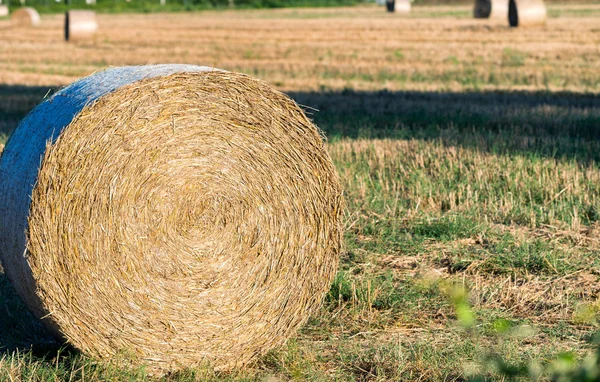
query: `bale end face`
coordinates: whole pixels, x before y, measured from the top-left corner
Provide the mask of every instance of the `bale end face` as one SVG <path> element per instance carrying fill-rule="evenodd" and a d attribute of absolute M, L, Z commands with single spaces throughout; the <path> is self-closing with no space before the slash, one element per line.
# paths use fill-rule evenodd
<path fill-rule="evenodd" d="M 544 4 L 543 0 L 509 0 L 509 6 L 508 19 L 510 27 L 520 27 L 541 26 L 545 25 L 547 13 L 545 4 Z"/>
<path fill-rule="evenodd" d="M 386 8 L 388 12 L 392 13 L 405 14 L 409 14 L 411 9 L 411 4 L 409 0 L 387 0 L 386 3 Z"/>
<path fill-rule="evenodd" d="M 133 70 L 134 76 L 112 68 L 67 87 L 29 114 L 11 138 L 0 163 L 0 209 L 8 211 L 15 221 L 0 221 L 0 239 L 13 244 L 0 247 L 0 252 L 7 274 L 31 310 L 74 346 L 93 356 L 108 359 L 122 357 L 128 366 L 146 365 L 154 375 L 209 363 L 218 370 L 246 364 L 275 346 L 283 344 L 319 307 L 335 274 L 341 250 L 342 190 L 319 132 L 292 100 L 263 82 L 239 74 L 194 67 L 176 68 L 169 73 L 148 78 L 153 66 Z M 63 129 L 54 129 L 52 124 L 73 107 L 82 107 Z M 19 173 L 28 162 L 34 182 Z M 18 239 L 27 226 L 23 244 L 27 249 L 27 257 Z"/>
<path fill-rule="evenodd" d="M 495 20 L 501 20 L 505 21 L 508 16 L 508 0 L 476 0 L 473 11 L 474 18 L 488 19 Z"/>
<path fill-rule="evenodd" d="M 94 11 L 80 10 L 72 10 L 65 12 L 64 34 L 66 41 L 84 40 L 92 38 L 96 33 L 98 29 L 98 25 L 96 21 L 96 15 Z"/>

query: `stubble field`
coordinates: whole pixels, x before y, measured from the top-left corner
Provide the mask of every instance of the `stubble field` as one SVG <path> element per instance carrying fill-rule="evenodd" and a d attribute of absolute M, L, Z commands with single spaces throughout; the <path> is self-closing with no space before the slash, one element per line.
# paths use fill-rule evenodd
<path fill-rule="evenodd" d="M 472 19 L 470 7 L 414 7 L 411 17 L 388 16 L 381 7 L 204 12 L 188 14 L 99 15 L 100 31 L 94 41 L 73 45 L 62 42 L 62 17 L 45 15 L 40 29 L 12 29 L 6 20 L 0 20 L 0 148 L 22 117 L 48 94 L 78 78 L 110 66 L 171 62 L 207 65 L 242 72 L 267 80 L 302 104 L 328 137 L 328 146 L 344 186 L 348 208 L 346 216 L 346 248 L 337 277 L 323 307 L 295 339 L 259 360 L 252 368 L 221 375 L 199 369 L 168 377 L 172 380 L 225 379 L 262 380 L 268 376 L 286 380 L 463 380 L 478 374 L 497 379 L 506 378 L 502 371 L 545 378 L 576 361 L 590 357 L 600 322 L 600 5 L 550 5 L 547 27 L 518 30 L 496 23 Z M 0 380 L 108 379 L 127 380 L 144 378 L 144 371 L 126 372 L 86 358 L 69 349 L 62 349 L 32 320 L 0 272 Z"/>

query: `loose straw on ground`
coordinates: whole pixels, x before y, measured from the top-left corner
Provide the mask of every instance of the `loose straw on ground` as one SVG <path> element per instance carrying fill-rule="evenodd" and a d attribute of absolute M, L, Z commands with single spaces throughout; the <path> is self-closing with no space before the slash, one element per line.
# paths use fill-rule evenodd
<path fill-rule="evenodd" d="M 108 69 L 74 83 L 41 104 L 24 119 L 6 145 L 0 164 L 0 255 L 7 275 L 26 304 L 54 333 L 91 356 L 124 362 L 128 366 L 146 365 L 152 373 L 160 374 L 207 363 L 217 370 L 244 365 L 289 339 L 319 307 L 336 271 L 341 249 L 342 191 L 320 133 L 294 102 L 267 84 L 244 75 L 195 66 L 161 65 Z"/>

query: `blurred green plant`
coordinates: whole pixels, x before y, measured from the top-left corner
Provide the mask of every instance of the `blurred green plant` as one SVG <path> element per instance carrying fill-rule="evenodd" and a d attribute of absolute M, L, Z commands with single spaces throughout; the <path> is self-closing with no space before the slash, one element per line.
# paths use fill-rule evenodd
<path fill-rule="evenodd" d="M 483 350 L 483 355 L 481 360 L 483 373 L 471 376 L 467 381 L 474 382 L 492 381 L 488 375 L 501 375 L 509 380 L 548 380 L 558 382 L 593 382 L 600 381 L 600 332 L 590 337 L 591 343 L 595 349 L 581 359 L 574 352 L 565 352 L 560 354 L 554 359 L 546 362 L 534 361 L 527 363 L 512 363 L 507 361 L 501 356 L 489 350 Z M 477 338 L 482 334 L 478 332 L 479 324 L 469 302 L 469 292 L 462 284 L 453 284 L 447 283 L 443 288 L 446 292 L 455 312 L 457 323 L 465 329 L 465 335 Z M 529 325 L 516 325 L 507 319 L 497 319 L 492 324 L 492 330 L 501 338 L 518 337 L 529 337 L 535 332 Z M 576 319 L 582 322 L 590 323 L 597 322 L 597 311 L 591 307 L 582 307 L 576 314 Z"/>

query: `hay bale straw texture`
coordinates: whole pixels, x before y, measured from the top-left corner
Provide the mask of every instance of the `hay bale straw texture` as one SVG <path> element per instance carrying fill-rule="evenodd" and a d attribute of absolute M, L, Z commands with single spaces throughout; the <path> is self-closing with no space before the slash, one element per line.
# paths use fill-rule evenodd
<path fill-rule="evenodd" d="M 94 11 L 82 10 L 72 10 L 65 12 L 65 22 L 64 29 L 66 41 L 81 40 L 90 39 L 95 35 L 98 29 L 98 25 L 96 21 L 96 15 Z"/>
<path fill-rule="evenodd" d="M 39 26 L 41 21 L 39 13 L 33 8 L 29 7 L 24 7 L 16 10 L 12 13 L 10 19 L 12 25 L 22 27 L 34 27 Z"/>
<path fill-rule="evenodd" d="M 546 7 L 543 0 L 509 0 L 509 10 L 508 14 L 509 24 L 512 27 L 542 26 L 546 24 L 547 12 Z"/>
<path fill-rule="evenodd" d="M 178 65 L 111 68 L 75 82 L 42 103 L 25 118 L 8 141 L 0 162 L 0 255 L 7 275 L 26 304 L 54 333 L 91 356 L 119 360 L 130 366 L 146 365 L 151 373 L 160 374 L 206 363 L 219 370 L 246 364 L 275 346 L 282 345 L 319 308 L 335 274 L 341 250 L 342 193 L 336 173 L 320 133 L 293 101 L 264 82 L 243 75 L 196 66 Z"/>
<path fill-rule="evenodd" d="M 502 20 L 506 22 L 508 16 L 509 0 L 476 0 L 474 7 L 474 18 L 483 18 L 497 20 Z"/>

